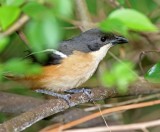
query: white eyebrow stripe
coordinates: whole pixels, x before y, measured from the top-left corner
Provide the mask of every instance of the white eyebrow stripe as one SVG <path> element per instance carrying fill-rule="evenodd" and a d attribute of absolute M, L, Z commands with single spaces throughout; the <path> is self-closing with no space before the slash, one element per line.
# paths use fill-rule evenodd
<path fill-rule="evenodd" d="M 53 52 L 55 54 L 59 55 L 63 58 L 67 58 L 68 56 L 65 54 L 61 52 L 54 49 L 45 49 L 47 50 L 37 51 L 39 52 L 34 52 L 26 56 L 27 57 L 31 55 L 45 52 Z"/>

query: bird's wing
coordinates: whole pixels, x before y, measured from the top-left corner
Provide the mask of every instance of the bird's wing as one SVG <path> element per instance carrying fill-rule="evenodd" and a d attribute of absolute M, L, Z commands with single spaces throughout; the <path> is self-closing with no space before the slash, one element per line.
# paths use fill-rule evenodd
<path fill-rule="evenodd" d="M 50 65 L 54 65 L 59 64 L 62 59 L 67 58 L 67 55 L 57 50 L 53 49 L 48 49 L 44 50 L 36 52 L 32 52 L 28 51 L 29 53 L 28 55 L 24 57 L 24 59 L 28 58 L 26 59 L 30 59 L 33 61 L 31 62 L 39 63 L 41 65 L 45 65 L 43 66 Z M 45 62 L 40 62 L 36 57 L 35 55 L 38 54 L 43 54 L 41 53 L 46 53 L 44 54 L 48 57 L 43 61 Z"/>
<path fill-rule="evenodd" d="M 59 51 L 52 49 L 48 49 L 44 50 L 36 52 L 31 52 L 29 49 L 28 52 L 29 54 L 24 57 L 23 59 L 29 59 L 33 62 L 31 63 L 37 63 L 43 66 L 54 65 L 60 64 L 62 59 L 67 58 L 67 55 L 66 55 Z M 12 74 L 4 74 L 4 78 L 5 77 L 11 80 L 19 80 L 19 81 L 24 79 L 25 76 L 19 76 Z M 42 61 L 44 62 L 39 61 L 36 57 L 35 55 L 37 54 L 41 54 L 42 53 L 46 53 L 44 54 L 48 57 L 44 60 Z"/>

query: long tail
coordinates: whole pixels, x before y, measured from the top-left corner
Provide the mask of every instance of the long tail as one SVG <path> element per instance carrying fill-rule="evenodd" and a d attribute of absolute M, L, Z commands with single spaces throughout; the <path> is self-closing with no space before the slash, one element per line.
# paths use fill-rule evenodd
<path fill-rule="evenodd" d="M 5 75 L 4 76 L 4 77 L 10 80 L 15 81 L 22 84 L 27 87 L 32 89 L 33 86 L 34 88 L 33 82 L 25 77 L 23 76 L 18 76 L 11 74 L 7 74 Z"/>
<path fill-rule="evenodd" d="M 23 80 L 24 78 L 25 77 L 19 76 L 18 76 L 11 74 L 5 74 L 4 77 L 10 80 L 17 81 Z"/>

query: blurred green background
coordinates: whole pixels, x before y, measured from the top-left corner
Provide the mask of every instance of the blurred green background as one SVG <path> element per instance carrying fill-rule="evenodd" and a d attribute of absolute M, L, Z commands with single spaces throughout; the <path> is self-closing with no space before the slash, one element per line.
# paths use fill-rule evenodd
<path fill-rule="evenodd" d="M 27 50 L 30 49 L 35 52 L 50 48 L 56 49 L 61 41 L 72 38 L 82 32 L 81 30 L 84 26 L 82 22 L 86 22 L 85 29 L 89 24 L 99 28 L 105 32 L 113 32 L 124 36 L 129 39 L 129 44 L 112 48 L 104 60 L 101 64 L 93 77 L 82 86 L 93 87 L 98 86 L 115 87 L 122 94 L 126 92 L 129 85 L 135 81 L 140 76 L 144 76 L 146 79 L 155 83 L 159 83 L 160 74 L 159 53 L 152 52 L 145 54 L 141 61 L 139 60 L 141 51 L 153 50 L 157 51 L 159 50 L 160 36 L 159 30 L 160 24 L 160 0 L 90 0 L 84 0 L 84 7 L 77 4 L 77 0 L 0 0 L 0 85 L 1 91 L 5 91 L 29 96 L 40 97 L 43 97 L 15 82 L 9 81 L 4 78 L 3 74 L 8 73 L 12 73 L 17 75 L 32 74 L 40 73 L 41 69 L 41 66 L 37 64 L 33 64 L 28 60 L 21 59 L 27 55 Z M 127 123 L 151 120 L 160 117 L 158 113 L 159 109 L 159 106 L 150 107 L 126 112 L 123 113 L 123 118 L 119 119 L 123 122 Z M 41 121 L 25 131 L 36 131 L 49 124 L 49 121 Z M 1 113 L 0 120 L 2 122 L 14 116 Z M 106 101 L 105 103 L 117 102 L 127 100 L 125 97 L 124 99 L 111 99 Z M 42 61 L 46 58 L 42 55 L 36 57 Z M 143 67 L 143 70 L 140 69 L 139 65 L 140 61 Z M 88 19 L 82 19 L 81 14 L 87 17 Z M 152 131 L 158 132 L 156 128 Z M 15 28 L 17 30 L 11 30 Z M 136 98 L 135 96 L 130 98 Z M 79 6 L 81 10 L 78 9 Z"/>

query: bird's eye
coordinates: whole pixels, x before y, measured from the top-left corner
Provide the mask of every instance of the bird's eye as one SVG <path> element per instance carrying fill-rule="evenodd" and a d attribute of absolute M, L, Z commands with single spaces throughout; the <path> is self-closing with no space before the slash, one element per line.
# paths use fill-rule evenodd
<path fill-rule="evenodd" d="M 105 42 L 107 38 L 108 37 L 104 36 L 102 38 L 101 36 L 101 41 L 104 42 Z"/>

